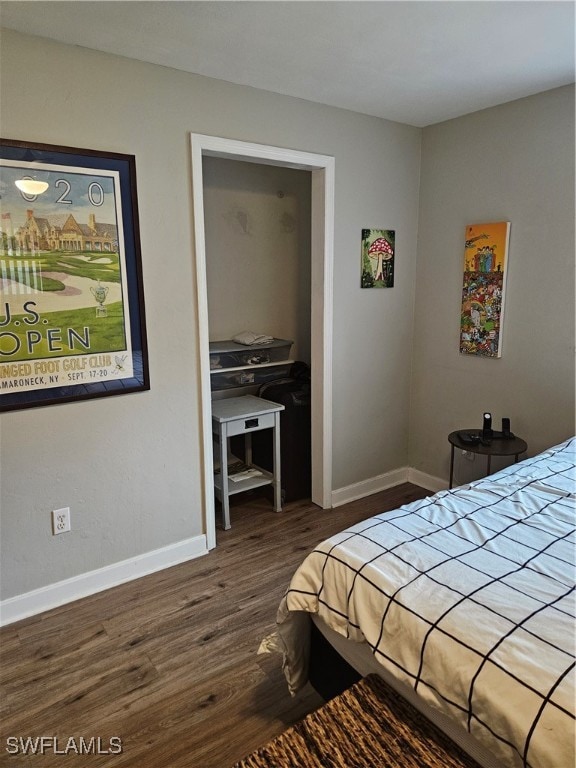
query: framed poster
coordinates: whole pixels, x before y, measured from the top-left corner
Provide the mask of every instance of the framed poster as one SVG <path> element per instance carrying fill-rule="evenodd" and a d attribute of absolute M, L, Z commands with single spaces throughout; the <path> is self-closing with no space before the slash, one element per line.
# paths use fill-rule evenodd
<path fill-rule="evenodd" d="M 495 358 L 501 357 L 501 339 L 506 283 L 510 222 L 496 222 L 491 223 L 468 225 L 465 231 L 464 268 L 460 328 L 460 353 Z"/>
<path fill-rule="evenodd" d="M 361 288 L 384 288 L 393 287 L 394 283 L 395 230 L 363 229 L 361 241 Z"/>
<path fill-rule="evenodd" d="M 150 389 L 149 385 L 134 156 L 0 139 L 0 412 Z"/>

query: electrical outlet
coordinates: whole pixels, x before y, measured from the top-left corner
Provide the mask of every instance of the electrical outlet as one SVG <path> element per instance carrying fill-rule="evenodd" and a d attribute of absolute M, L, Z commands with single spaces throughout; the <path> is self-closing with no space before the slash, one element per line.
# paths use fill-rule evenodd
<path fill-rule="evenodd" d="M 70 513 L 70 508 L 62 508 L 52 511 L 52 521 L 53 535 L 57 535 L 71 530 Z"/>

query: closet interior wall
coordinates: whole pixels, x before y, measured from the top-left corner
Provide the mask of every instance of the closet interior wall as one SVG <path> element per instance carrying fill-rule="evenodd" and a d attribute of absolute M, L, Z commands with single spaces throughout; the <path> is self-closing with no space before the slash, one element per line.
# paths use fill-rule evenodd
<path fill-rule="evenodd" d="M 293 340 L 290 358 L 310 363 L 311 288 L 310 271 L 311 237 L 311 173 L 305 171 L 215 157 L 204 157 L 203 162 L 208 313 L 210 342 L 226 340 L 245 330 L 268 334 L 277 338 Z"/>

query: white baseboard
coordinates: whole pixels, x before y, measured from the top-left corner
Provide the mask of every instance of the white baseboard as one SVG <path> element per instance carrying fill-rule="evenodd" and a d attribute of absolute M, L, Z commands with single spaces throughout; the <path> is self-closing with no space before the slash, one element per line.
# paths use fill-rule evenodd
<path fill-rule="evenodd" d="M 435 493 L 441 490 L 448 489 L 449 484 L 448 481 L 436 477 L 415 469 L 410 468 L 408 472 L 408 482 L 422 487 Z"/>
<path fill-rule="evenodd" d="M 434 492 L 448 488 L 448 482 L 410 467 L 403 467 L 370 479 L 347 486 L 332 492 L 332 506 L 336 507 L 393 487 L 402 483 L 409 482 Z"/>
<path fill-rule="evenodd" d="M 336 507 L 341 505 L 370 495 L 390 488 L 408 481 L 409 468 L 405 467 L 378 476 L 373 478 L 350 485 L 332 492 L 332 506 Z"/>
<path fill-rule="evenodd" d="M 94 570 L 5 600 L 0 602 L 0 626 L 14 622 L 152 573 L 181 563 L 208 553 L 206 537 L 202 535 L 184 540 L 135 557 Z"/>

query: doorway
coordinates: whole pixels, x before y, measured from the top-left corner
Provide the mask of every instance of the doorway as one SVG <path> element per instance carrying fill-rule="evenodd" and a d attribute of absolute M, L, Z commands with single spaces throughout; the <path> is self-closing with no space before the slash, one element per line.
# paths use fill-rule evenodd
<path fill-rule="evenodd" d="M 216 546 L 215 507 L 213 488 L 213 460 L 206 263 L 206 245 L 204 219 L 203 157 L 209 156 L 311 171 L 311 364 L 312 386 L 311 396 L 312 426 L 312 501 L 323 508 L 331 508 L 332 462 L 332 291 L 334 206 L 334 157 L 198 134 L 191 134 L 194 226 L 195 235 L 201 413 L 203 493 L 207 549 Z"/>

